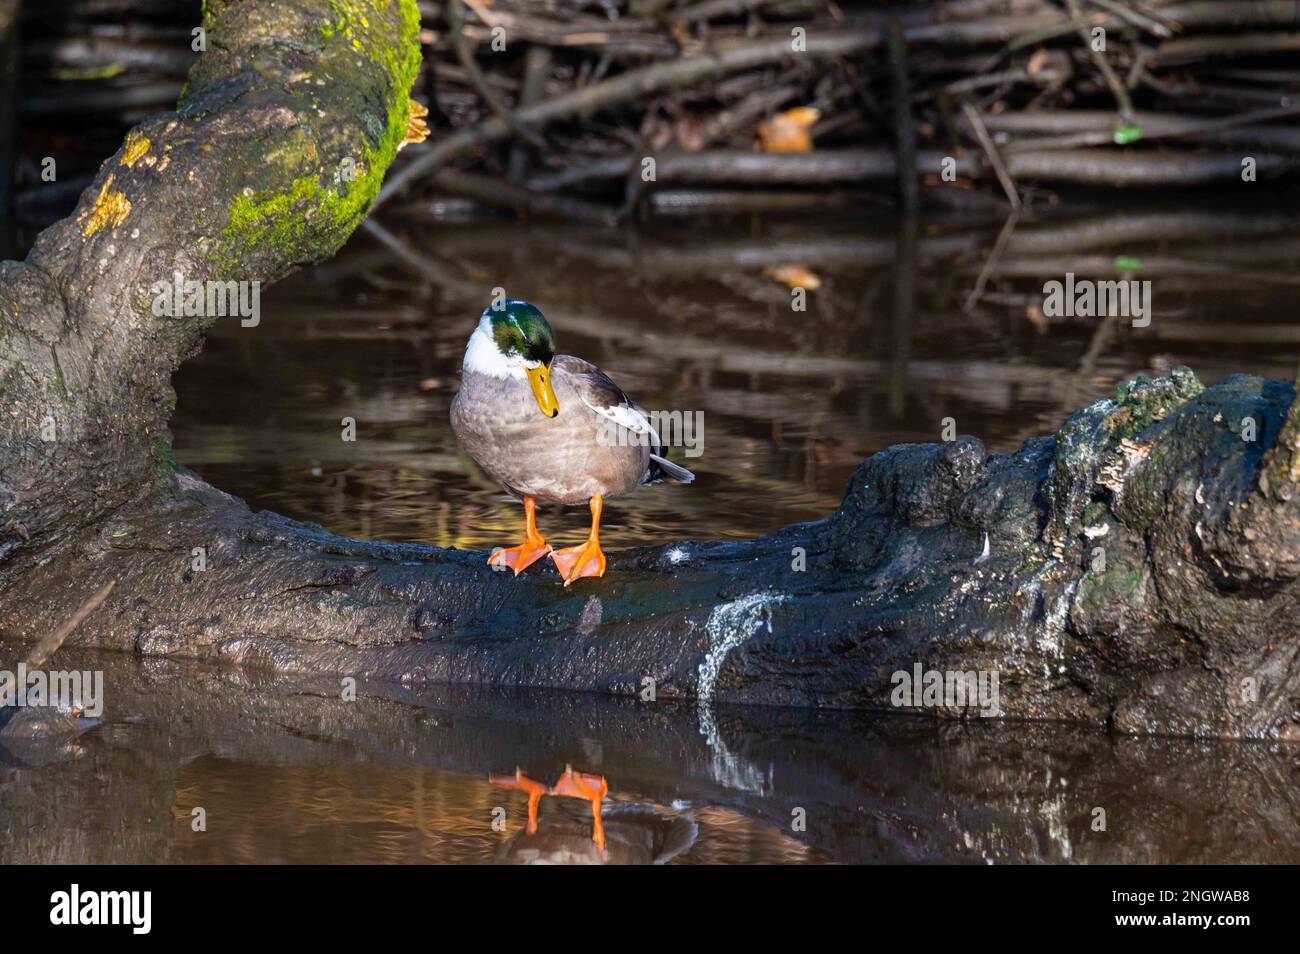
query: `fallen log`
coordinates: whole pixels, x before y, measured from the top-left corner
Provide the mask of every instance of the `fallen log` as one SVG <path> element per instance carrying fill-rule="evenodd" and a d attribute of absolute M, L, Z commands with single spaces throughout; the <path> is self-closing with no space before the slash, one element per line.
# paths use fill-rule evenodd
<path fill-rule="evenodd" d="M 655 158 L 655 182 L 736 183 L 816 185 L 853 182 L 870 178 L 884 179 L 896 176 L 895 154 L 885 150 L 837 150 L 803 153 L 759 153 L 737 150 L 713 150 L 693 153 L 675 152 Z M 529 184 L 541 191 L 592 180 L 626 177 L 639 167 L 643 157 L 629 156 L 624 158 L 608 159 L 562 172 L 539 175 Z M 927 157 L 933 169 L 938 169 L 941 156 L 933 152 Z M 973 164 L 967 163 L 961 169 L 966 175 L 975 172 Z"/>
<path fill-rule="evenodd" d="M 272 281 L 299 264 L 331 254 L 364 216 L 406 128 L 406 92 L 415 73 L 414 5 L 382 3 L 339 26 L 330 4 L 211 1 L 204 21 L 216 37 L 195 67 L 178 114 L 148 120 L 101 170 L 75 216 L 44 232 L 27 262 L 0 265 L 0 385 L 6 410 L 0 435 L 0 631 L 15 642 L 37 641 L 110 581 L 117 586 L 72 644 L 421 684 L 459 682 L 635 694 L 653 684 L 660 699 L 692 699 L 707 712 L 720 702 L 895 708 L 895 674 L 915 667 L 999 674 L 998 717 L 1073 720 L 1127 732 L 1300 740 L 1300 643 L 1292 627 L 1300 591 L 1300 409 L 1292 383 L 1238 376 L 1206 391 L 1189 371 L 1123 386 L 1115 398 L 1079 410 L 1055 436 L 1029 440 L 1017 453 L 988 455 L 977 438 L 889 448 L 861 465 L 835 515 L 751 541 L 680 544 L 613 555 L 608 577 L 565 590 L 549 568 L 517 578 L 490 572 L 481 553 L 357 541 L 246 506 L 174 466 L 166 439 L 172 370 L 199 345 L 214 315 L 156 315 L 151 288 L 179 268 L 192 279 Z M 333 177 L 345 159 L 361 156 L 359 180 Z M 971 717 L 969 707 L 926 710 Z M 262 161 L 245 161 L 254 140 Z"/>
<path fill-rule="evenodd" d="M 1132 386 L 1123 398 L 1079 411 L 1055 438 L 1033 439 L 1015 454 L 987 456 L 973 437 L 939 445 L 903 445 L 878 454 L 860 468 L 839 511 L 826 521 L 791 527 L 758 541 L 683 544 L 614 555 L 608 577 L 582 590 L 564 589 L 551 569 L 517 578 L 490 572 L 481 553 L 354 541 L 268 513 L 256 513 L 185 472 L 155 482 L 153 491 L 86 533 L 40 549 L 40 568 L 7 566 L 0 628 L 27 640 L 48 629 L 79 595 L 118 580 L 97 627 L 75 641 L 150 655 L 180 655 L 295 671 L 326 672 L 404 682 L 539 686 L 632 695 L 652 680 L 661 699 L 889 708 L 895 672 L 926 668 L 999 672 L 1002 717 L 1087 721 L 1126 732 L 1297 739 L 1294 615 L 1300 571 L 1300 524 L 1296 520 L 1300 425 L 1291 385 L 1240 376 L 1202 393 L 1190 373 Z M 1258 443 L 1233 431 L 1254 420 Z M 1244 679 L 1261 689 L 1243 698 Z"/>

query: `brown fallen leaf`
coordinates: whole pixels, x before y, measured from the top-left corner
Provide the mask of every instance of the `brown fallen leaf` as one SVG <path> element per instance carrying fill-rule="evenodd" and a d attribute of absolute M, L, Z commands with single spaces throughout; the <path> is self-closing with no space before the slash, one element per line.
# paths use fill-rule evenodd
<path fill-rule="evenodd" d="M 1048 333 L 1049 329 L 1049 324 L 1039 306 L 1031 303 L 1026 308 L 1026 316 L 1039 335 Z"/>
<path fill-rule="evenodd" d="M 812 107 L 796 107 L 775 115 L 759 124 L 756 129 L 764 152 L 807 152 L 812 150 L 811 128 L 820 119 L 821 111 Z"/>
<path fill-rule="evenodd" d="M 703 150 L 706 144 L 703 138 L 703 121 L 698 117 L 685 112 L 672 116 L 665 116 L 651 113 L 646 116 L 640 128 L 640 136 L 655 150 L 661 150 L 674 145 L 686 151 L 697 152 Z"/>
<path fill-rule="evenodd" d="M 771 266 L 764 269 L 764 275 L 784 284 L 791 288 L 802 288 L 814 290 L 820 287 L 821 283 L 820 277 L 806 267 L 799 265 L 789 265 L 787 266 Z"/>
<path fill-rule="evenodd" d="M 1026 66 L 1026 75 L 1032 78 L 1037 76 L 1048 62 L 1048 55 L 1046 49 L 1038 48 L 1031 56 Z"/>

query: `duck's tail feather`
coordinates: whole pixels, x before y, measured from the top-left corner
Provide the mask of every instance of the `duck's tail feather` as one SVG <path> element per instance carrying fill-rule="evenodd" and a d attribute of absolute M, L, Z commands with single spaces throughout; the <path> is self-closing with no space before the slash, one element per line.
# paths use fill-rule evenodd
<path fill-rule="evenodd" d="M 665 479 L 684 484 L 689 484 L 693 482 L 695 475 L 690 471 L 656 454 L 650 454 L 651 465 L 648 482 L 654 482 Z"/>

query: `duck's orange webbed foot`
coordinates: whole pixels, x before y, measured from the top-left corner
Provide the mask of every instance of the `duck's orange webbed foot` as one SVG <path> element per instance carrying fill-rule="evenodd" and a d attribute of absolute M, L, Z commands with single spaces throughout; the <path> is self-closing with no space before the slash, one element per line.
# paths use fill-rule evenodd
<path fill-rule="evenodd" d="M 528 818 L 526 832 L 530 835 L 536 834 L 538 830 L 537 809 L 541 798 L 549 792 L 548 787 L 541 783 L 526 777 L 518 767 L 513 775 L 503 776 L 489 775 L 490 784 L 507 789 L 520 790 L 527 792 L 528 796 Z"/>
<path fill-rule="evenodd" d="M 606 568 L 606 559 L 599 545 L 599 523 L 604 503 L 600 496 L 591 498 L 592 527 L 587 542 L 576 546 L 551 551 L 551 556 L 564 580 L 566 587 L 581 577 L 602 577 Z"/>
<path fill-rule="evenodd" d="M 524 497 L 526 522 L 524 543 L 516 547 L 496 551 L 489 557 L 488 564 L 493 567 L 511 568 L 516 576 L 526 568 L 553 551 L 541 536 L 536 527 L 535 518 L 535 500 L 531 497 Z"/>
<path fill-rule="evenodd" d="M 511 568 L 516 576 L 533 563 L 552 552 L 552 548 L 539 538 L 535 541 L 527 541 L 516 547 L 499 550 L 491 555 L 488 562 L 490 566 L 496 567 Z"/>
<path fill-rule="evenodd" d="M 583 576 L 599 577 L 604 574 L 606 567 L 606 559 L 597 542 L 590 541 L 577 546 L 551 551 L 551 556 L 567 586 Z"/>
<path fill-rule="evenodd" d="M 551 789 L 550 794 L 580 798 L 589 802 L 591 806 L 593 822 L 593 830 L 592 839 L 600 850 L 605 850 L 605 837 L 601 809 L 603 797 L 608 793 L 608 786 L 604 777 L 585 773 L 575 773 L 570 766 L 566 766 L 565 772 Z"/>

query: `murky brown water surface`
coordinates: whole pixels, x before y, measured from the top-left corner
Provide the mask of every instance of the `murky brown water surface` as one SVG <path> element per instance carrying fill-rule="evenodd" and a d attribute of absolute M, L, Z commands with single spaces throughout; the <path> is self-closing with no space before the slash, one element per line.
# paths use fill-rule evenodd
<path fill-rule="evenodd" d="M 1300 231 L 1274 210 L 1193 208 L 1057 215 L 1020 224 L 1003 254 L 989 263 L 999 218 L 929 219 L 911 262 L 886 221 L 694 223 L 607 234 L 561 226 L 385 222 L 386 234 L 360 233 L 339 256 L 266 292 L 257 329 L 224 320 L 177 379 L 176 453 L 180 462 L 251 503 L 360 537 L 478 548 L 515 542 L 517 507 L 459 453 L 447 420 L 465 340 L 496 285 L 537 304 L 554 324 L 562 350 L 595 361 L 647 408 L 703 412 L 703 455 L 672 454 L 700 475 L 693 487 L 654 487 L 606 507 L 607 547 L 756 534 L 831 512 L 860 459 L 895 442 L 937 440 L 946 417 L 997 451 L 1058 427 L 1069 411 L 1107 393 L 1124 377 L 1189 364 L 1210 384 L 1237 370 L 1291 378 L 1300 362 L 1300 327 L 1295 320 Z M 861 861 L 1300 861 L 1300 753 L 1284 747 L 1162 740 L 1119 740 L 1064 726 L 934 726 L 914 719 L 776 710 L 706 712 L 545 693 L 363 687 L 357 703 L 340 702 L 336 685 L 304 685 L 177 663 L 112 657 L 92 661 L 109 672 L 106 721 L 78 738 L 0 754 L 0 860 L 244 862 L 490 862 L 534 854 L 568 860 L 585 851 L 591 819 L 580 801 L 544 799 L 539 842 L 523 837 L 524 795 L 490 786 L 487 773 L 521 769 L 550 784 L 568 764 L 609 779 L 608 827 L 622 862 L 719 863 Z M 1133 268 L 1152 283 L 1154 310 L 1148 328 L 1042 316 L 1043 284 L 1072 272 L 1104 279 Z M 772 271 L 794 265 L 816 274 L 806 313 L 790 310 L 791 291 Z M 555 541 L 580 538 L 586 514 L 542 509 L 541 525 Z M 357 421 L 357 441 L 340 440 L 343 417 Z M 1108 830 L 1093 830 L 1094 808 L 1106 808 Z M 204 809 L 207 830 L 194 831 L 194 809 Z M 984 270 L 983 296 L 967 301 Z"/>
<path fill-rule="evenodd" d="M 657 486 L 609 503 L 604 514 L 609 547 L 755 534 L 832 512 L 859 461 L 894 442 L 938 440 L 945 417 L 998 451 L 1057 428 L 1070 410 L 1110 392 L 1123 377 L 1188 363 L 1210 384 L 1237 370 L 1293 378 L 1300 351 L 1295 315 L 1297 236 L 1269 217 L 1210 212 L 1181 226 L 1188 237 L 1175 245 L 1169 237 L 1181 220 L 1159 212 L 1060 218 L 1021 227 L 1000 268 L 1016 277 L 989 281 L 990 301 L 962 310 L 1001 222 L 939 221 L 923 236 L 913 312 L 900 321 L 893 295 L 901 268 L 889 222 L 661 226 L 649 231 L 609 233 L 521 224 L 389 226 L 403 246 L 397 255 L 362 232 L 335 260 L 268 290 L 257 329 L 223 321 L 177 379 L 176 457 L 215 484 L 251 502 L 353 536 L 477 548 L 514 544 L 520 510 L 460 452 L 447 420 L 466 340 L 496 285 L 541 307 L 556 330 L 561 350 L 597 363 L 646 408 L 702 413 L 702 456 L 672 455 L 700 476 L 692 488 Z M 1096 321 L 1029 318 L 1047 280 L 1095 267 L 1112 279 L 1119 254 L 1138 259 L 1153 282 L 1154 314 L 1147 330 L 1123 327 L 1096 343 Z M 791 311 L 791 290 L 764 272 L 794 264 L 821 279 L 802 313 Z M 580 539 L 586 511 L 542 509 L 541 526 L 558 537 Z M 1274 229 L 1227 248 L 1211 229 Z M 357 421 L 357 441 L 340 439 L 345 416 Z M 1223 259 L 1252 251 L 1233 272 Z"/>
<path fill-rule="evenodd" d="M 0 862 L 507 863 L 522 860 L 694 864 L 869 862 L 1058 863 L 1294 862 L 1300 859 L 1300 755 L 1293 747 L 1184 740 L 1111 738 L 1092 730 L 1058 725 L 933 723 L 916 717 L 755 707 L 708 709 L 551 691 L 361 685 L 354 701 L 343 700 L 337 681 L 229 670 L 191 662 L 63 650 L 61 666 L 103 670 L 107 701 L 101 723 L 78 736 L 52 737 L 37 745 L 0 744 Z M 525 834 L 526 795 L 489 784 L 489 774 L 512 776 L 516 766 L 537 782 L 553 785 L 568 766 L 605 777 L 610 791 L 603 807 L 608 854 L 592 856 L 590 808 L 576 798 L 543 798 L 537 835 Z M 1105 810 L 1105 830 L 1094 828 L 1098 807 Z"/>

